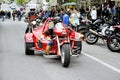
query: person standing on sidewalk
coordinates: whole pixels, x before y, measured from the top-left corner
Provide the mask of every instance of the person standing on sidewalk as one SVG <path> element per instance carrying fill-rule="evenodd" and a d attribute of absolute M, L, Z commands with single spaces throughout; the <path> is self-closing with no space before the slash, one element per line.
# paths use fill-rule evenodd
<path fill-rule="evenodd" d="M 14 22 L 15 20 L 16 12 L 14 10 L 12 14 L 13 20 Z"/>
<path fill-rule="evenodd" d="M 2 21 L 4 21 L 5 16 L 5 12 L 3 10 L 1 11 Z"/>
<path fill-rule="evenodd" d="M 77 9 L 78 8 L 73 8 L 75 9 L 71 8 L 70 23 L 71 23 L 73 27 L 72 28 L 76 31 L 78 31 L 78 29 L 80 25 L 79 18 L 80 18 L 80 14 Z"/>
<path fill-rule="evenodd" d="M 97 11 L 95 6 L 94 6 L 91 11 L 91 15 L 90 13 L 92 20 L 93 23 L 97 18 Z"/>

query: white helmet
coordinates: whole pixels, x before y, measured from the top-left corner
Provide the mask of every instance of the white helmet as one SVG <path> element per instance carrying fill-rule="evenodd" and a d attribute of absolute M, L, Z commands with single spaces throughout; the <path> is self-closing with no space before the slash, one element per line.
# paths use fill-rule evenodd
<path fill-rule="evenodd" d="M 35 7 L 30 7 L 30 10 L 35 10 L 37 8 Z"/>

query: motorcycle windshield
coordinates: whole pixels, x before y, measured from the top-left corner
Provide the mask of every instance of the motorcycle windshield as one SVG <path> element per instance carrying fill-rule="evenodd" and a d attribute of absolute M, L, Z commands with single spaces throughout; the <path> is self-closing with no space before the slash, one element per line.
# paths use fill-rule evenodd
<path fill-rule="evenodd" d="M 55 26 L 55 28 L 54 33 L 60 36 L 67 36 L 68 34 L 68 32 L 62 23 L 57 23 Z"/>
<path fill-rule="evenodd" d="M 55 25 L 55 29 L 60 30 L 64 29 L 64 27 L 62 23 L 58 23 Z"/>

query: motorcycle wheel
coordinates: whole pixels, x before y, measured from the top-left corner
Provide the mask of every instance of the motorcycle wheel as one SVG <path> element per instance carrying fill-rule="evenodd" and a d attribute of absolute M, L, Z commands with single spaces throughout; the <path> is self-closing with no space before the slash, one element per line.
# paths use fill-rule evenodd
<path fill-rule="evenodd" d="M 85 39 L 86 43 L 93 45 L 93 44 L 97 43 L 98 39 L 98 36 L 90 32 L 89 32 L 85 34 Z"/>
<path fill-rule="evenodd" d="M 112 35 L 107 41 L 107 45 L 108 49 L 109 49 L 114 52 L 119 52 L 120 50 L 120 42 L 117 40 L 115 35 Z"/>
<path fill-rule="evenodd" d="M 70 63 L 70 45 L 68 44 L 63 44 L 62 48 L 61 49 L 61 60 L 63 67 L 68 67 Z"/>
<path fill-rule="evenodd" d="M 34 55 L 34 50 L 30 50 L 30 48 L 34 47 L 34 43 L 25 43 L 25 54 L 28 55 Z"/>

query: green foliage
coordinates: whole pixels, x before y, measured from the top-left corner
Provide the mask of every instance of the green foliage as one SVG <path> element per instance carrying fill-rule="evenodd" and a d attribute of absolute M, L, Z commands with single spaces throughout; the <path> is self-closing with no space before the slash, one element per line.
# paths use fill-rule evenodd
<path fill-rule="evenodd" d="M 71 2 L 76 2 L 78 0 L 71 0 Z"/>
<path fill-rule="evenodd" d="M 49 0 L 45 0 L 48 2 L 49 2 Z"/>
<path fill-rule="evenodd" d="M 15 0 L 11 0 L 9 1 L 13 1 Z"/>
<path fill-rule="evenodd" d="M 29 0 L 16 0 L 18 4 L 22 5 L 22 6 Z"/>
<path fill-rule="evenodd" d="M 0 0 L 0 2 L 3 2 L 3 0 Z"/>

